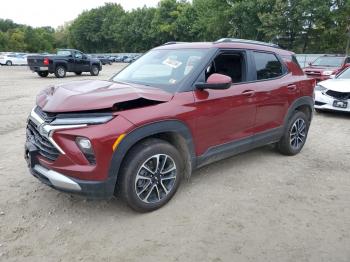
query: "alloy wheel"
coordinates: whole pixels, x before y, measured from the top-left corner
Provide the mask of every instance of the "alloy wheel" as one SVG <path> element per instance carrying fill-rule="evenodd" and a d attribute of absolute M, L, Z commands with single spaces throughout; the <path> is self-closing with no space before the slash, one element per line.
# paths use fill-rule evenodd
<path fill-rule="evenodd" d="M 293 124 L 290 133 L 290 144 L 293 149 L 298 149 L 304 144 L 306 136 L 306 124 L 304 119 L 300 118 L 298 118 Z"/>
<path fill-rule="evenodd" d="M 171 157 L 165 154 L 157 154 L 147 159 L 141 166 L 138 171 L 135 181 L 135 190 L 137 195 L 140 200 L 146 203 L 156 203 L 160 201 L 166 197 L 170 193 L 174 187 L 176 179 L 177 174 L 177 170 L 175 162 Z"/>

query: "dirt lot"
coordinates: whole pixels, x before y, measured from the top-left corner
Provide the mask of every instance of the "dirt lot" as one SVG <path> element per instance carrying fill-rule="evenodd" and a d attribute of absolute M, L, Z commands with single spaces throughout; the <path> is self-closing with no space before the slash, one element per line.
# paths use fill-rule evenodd
<path fill-rule="evenodd" d="M 195 172 L 190 181 L 184 183 L 171 202 L 163 208 L 153 213 L 139 214 L 132 211 L 116 198 L 110 201 L 87 201 L 82 198 L 61 193 L 43 185 L 28 173 L 23 156 L 26 117 L 34 105 L 36 93 L 45 86 L 59 82 L 91 78 L 88 74 L 78 77 L 72 74 L 62 80 L 51 77 L 43 80 L 24 67 L 0 67 L 0 146 L 0 261 L 198 261 L 301 261 L 350 262 L 350 115 L 315 114 L 307 143 L 301 154 L 294 157 L 281 156 L 270 147 L 265 147 L 210 165 Z M 105 66 L 98 79 L 106 79 L 120 69 L 121 65 Z"/>

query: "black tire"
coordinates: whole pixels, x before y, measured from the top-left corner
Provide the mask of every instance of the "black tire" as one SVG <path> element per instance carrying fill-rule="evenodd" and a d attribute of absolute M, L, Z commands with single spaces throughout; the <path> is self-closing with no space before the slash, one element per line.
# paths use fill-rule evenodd
<path fill-rule="evenodd" d="M 116 193 L 121 196 L 132 209 L 141 212 L 147 212 L 155 210 L 163 206 L 172 198 L 179 186 L 183 175 L 183 161 L 177 149 L 173 146 L 164 140 L 151 138 L 140 142 L 129 151 L 122 165 Z M 153 167 L 156 162 L 158 162 L 158 168 Z M 151 170 L 158 170 L 154 173 L 151 173 Z M 160 172 L 165 169 L 165 173 Z M 147 176 L 147 180 L 142 178 Z M 142 167 L 145 166 L 150 169 Z M 174 167 L 176 168 L 171 171 Z"/>
<path fill-rule="evenodd" d="M 302 149 L 306 141 L 308 133 L 310 122 L 308 118 L 304 113 L 300 111 L 296 111 L 293 116 L 289 120 L 285 132 L 281 139 L 277 144 L 277 148 L 282 154 L 291 156 L 299 153 Z"/>
<path fill-rule="evenodd" d="M 100 71 L 98 66 L 96 65 L 92 65 L 90 70 L 90 74 L 93 76 L 98 76 L 99 75 L 99 71 Z"/>
<path fill-rule="evenodd" d="M 8 66 L 12 66 L 13 65 L 12 61 L 8 60 L 7 62 L 6 60 L 6 65 Z"/>
<path fill-rule="evenodd" d="M 81 75 L 82 73 L 80 70 L 79 72 L 75 72 L 76 75 Z"/>
<path fill-rule="evenodd" d="M 64 66 L 60 65 L 58 65 L 55 70 L 55 73 L 54 73 L 57 78 L 64 78 L 66 75 L 66 68 Z"/>
<path fill-rule="evenodd" d="M 49 73 L 48 71 L 40 71 L 36 73 L 41 77 L 47 77 Z"/>

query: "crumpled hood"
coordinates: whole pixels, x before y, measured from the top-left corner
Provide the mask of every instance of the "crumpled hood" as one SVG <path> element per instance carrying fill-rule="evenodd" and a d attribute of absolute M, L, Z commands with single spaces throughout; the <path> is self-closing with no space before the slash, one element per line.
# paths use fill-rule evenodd
<path fill-rule="evenodd" d="M 317 83 L 320 85 L 328 89 L 339 92 L 350 92 L 350 79 L 331 79 Z"/>
<path fill-rule="evenodd" d="M 50 112 L 64 112 L 87 111 L 113 108 L 113 104 L 130 101 L 142 98 L 152 101 L 166 102 L 171 100 L 174 95 L 156 88 L 146 87 L 139 85 L 134 85 L 123 83 L 117 83 L 109 81 L 95 80 L 83 80 L 81 81 L 74 81 L 49 87 L 43 90 L 38 94 L 36 104 L 41 107 L 43 111 Z"/>

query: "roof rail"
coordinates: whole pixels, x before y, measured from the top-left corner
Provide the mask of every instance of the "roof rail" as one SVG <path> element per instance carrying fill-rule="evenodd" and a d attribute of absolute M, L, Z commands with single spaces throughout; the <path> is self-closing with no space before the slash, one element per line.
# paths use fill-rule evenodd
<path fill-rule="evenodd" d="M 222 38 L 214 42 L 214 44 L 230 42 L 241 43 L 253 44 L 267 46 L 277 48 L 282 48 L 279 45 L 271 43 L 264 42 L 252 40 L 243 39 L 233 38 Z"/>
<path fill-rule="evenodd" d="M 179 44 L 186 43 L 188 42 L 183 42 L 169 41 L 171 42 L 167 42 L 163 44 L 163 46 L 166 45 Z"/>

